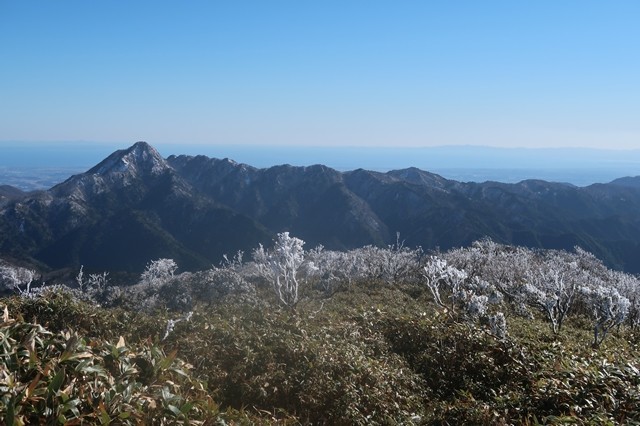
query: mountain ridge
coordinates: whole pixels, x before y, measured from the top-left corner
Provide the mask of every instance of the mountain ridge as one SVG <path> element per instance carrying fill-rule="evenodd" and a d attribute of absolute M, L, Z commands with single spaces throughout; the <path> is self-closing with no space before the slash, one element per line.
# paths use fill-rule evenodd
<path fill-rule="evenodd" d="M 27 257 L 53 268 L 87 266 L 94 269 L 141 270 L 148 261 L 160 257 L 173 257 L 186 269 L 196 269 L 217 263 L 226 252 L 247 251 L 261 243 L 267 244 L 276 232 L 288 231 L 306 241 L 309 248 L 319 244 L 331 249 L 348 249 L 369 244 L 382 245 L 392 244 L 398 231 L 406 244 L 431 249 L 464 246 L 479 238 L 490 237 L 499 242 L 525 245 L 530 247 L 571 249 L 575 244 L 594 253 L 612 267 L 640 273 L 640 189 L 639 178 L 623 178 L 610 183 L 578 187 L 569 184 L 532 180 L 509 184 L 495 182 L 473 183 L 458 182 L 414 167 L 386 172 L 378 172 L 361 169 L 343 172 L 321 165 L 303 167 L 283 165 L 260 169 L 228 159 L 219 159 L 203 156 L 172 155 L 165 159 L 149 143 L 139 142 L 126 149 L 116 151 L 86 172 L 74 176 L 46 191 L 23 193 L 6 187 L 0 191 L 0 256 Z"/>

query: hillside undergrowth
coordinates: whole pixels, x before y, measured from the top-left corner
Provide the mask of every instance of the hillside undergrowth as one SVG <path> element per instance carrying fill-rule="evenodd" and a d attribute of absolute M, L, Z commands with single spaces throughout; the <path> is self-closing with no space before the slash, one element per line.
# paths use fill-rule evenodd
<path fill-rule="evenodd" d="M 0 414 L 6 424 L 293 424 L 489 424 L 640 424 L 640 337 L 628 310 L 623 320 L 610 325 L 606 338 L 595 344 L 591 293 L 577 293 L 561 327 L 552 327 L 539 288 L 526 288 L 534 260 L 563 271 L 562 284 L 571 288 L 573 277 L 601 280 L 615 275 L 582 253 L 582 264 L 565 267 L 549 254 L 530 255 L 528 264 L 510 261 L 506 270 L 499 269 L 500 262 L 518 251 L 495 245 L 493 254 L 463 258 L 461 251 L 444 254 L 449 263 L 398 246 L 387 251 L 397 257 L 373 258 L 386 253 L 370 247 L 360 260 L 372 263 L 365 268 L 336 257 L 342 267 L 332 270 L 323 266 L 319 249 L 297 264 L 298 299 L 281 299 L 273 283 L 239 258 L 213 270 L 176 275 L 159 273 L 131 288 L 82 286 L 82 291 L 60 286 L 0 299 L 3 316 L 0 326 Z M 491 263 L 479 261 L 493 255 Z"/>

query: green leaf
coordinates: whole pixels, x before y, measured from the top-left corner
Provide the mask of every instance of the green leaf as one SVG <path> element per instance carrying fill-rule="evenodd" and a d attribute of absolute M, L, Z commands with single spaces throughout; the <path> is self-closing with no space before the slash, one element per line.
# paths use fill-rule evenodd
<path fill-rule="evenodd" d="M 172 364 L 175 359 L 177 355 L 177 349 L 175 349 L 166 357 L 162 359 L 158 365 L 158 368 L 160 371 L 165 370 Z"/>
<path fill-rule="evenodd" d="M 186 377 L 188 378 L 189 376 L 185 371 L 179 368 L 174 368 L 176 369 L 172 369 L 171 371 L 176 373 L 184 377 Z"/>
<path fill-rule="evenodd" d="M 30 384 L 26 392 L 27 397 L 31 397 L 34 393 L 34 391 L 39 383 L 41 378 L 41 374 L 39 372 L 34 379 Z"/>
<path fill-rule="evenodd" d="M 65 369 L 61 368 L 51 381 L 48 387 L 48 391 L 49 391 L 51 397 L 56 396 L 54 395 L 58 392 L 62 385 L 64 381 L 65 377 Z"/>
<path fill-rule="evenodd" d="M 82 403 L 80 399 L 74 398 L 75 399 L 68 400 L 63 406 L 63 410 L 67 411 L 67 410 L 71 411 L 75 408 Z"/>
<path fill-rule="evenodd" d="M 108 425 L 111 421 L 111 419 L 109 415 L 106 410 L 102 407 L 101 406 L 100 413 L 100 421 L 102 425 Z"/>
<path fill-rule="evenodd" d="M 59 362 L 61 363 L 65 361 L 70 359 L 74 354 L 75 349 L 78 343 L 78 339 L 77 336 L 73 336 L 67 340 L 66 344 L 66 348 L 64 352 L 60 355 Z"/>
<path fill-rule="evenodd" d="M 5 418 L 7 426 L 12 426 L 16 425 L 15 416 L 15 411 L 14 398 L 11 398 L 7 407 L 6 417 Z"/>
<path fill-rule="evenodd" d="M 96 374 L 100 375 L 105 374 L 104 368 L 98 365 L 92 365 L 90 360 L 82 360 L 75 368 L 76 371 L 81 372 L 85 374 Z"/>
<path fill-rule="evenodd" d="M 183 413 L 175 406 L 170 404 L 167 407 L 175 416 L 179 416 Z"/>

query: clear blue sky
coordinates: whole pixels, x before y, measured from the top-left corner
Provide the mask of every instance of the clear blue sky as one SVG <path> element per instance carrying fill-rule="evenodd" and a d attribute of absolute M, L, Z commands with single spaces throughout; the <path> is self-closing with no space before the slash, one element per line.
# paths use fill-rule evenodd
<path fill-rule="evenodd" d="M 482 145 L 511 147 L 574 146 L 609 148 L 640 148 L 640 1 L 426 1 L 278 1 L 143 1 L 139 0 L 79 1 L 0 0 L 0 141 L 84 141 L 223 144 L 395 146 Z"/>

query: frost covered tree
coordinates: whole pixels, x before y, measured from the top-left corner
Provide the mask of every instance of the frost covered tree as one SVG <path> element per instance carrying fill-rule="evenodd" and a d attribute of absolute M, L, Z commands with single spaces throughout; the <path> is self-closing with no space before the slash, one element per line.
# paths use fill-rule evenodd
<path fill-rule="evenodd" d="M 524 277 L 534 264 L 534 253 L 530 250 L 522 247 L 508 246 L 496 243 L 489 239 L 483 239 L 473 243 L 471 247 L 455 249 L 444 254 L 443 258 L 452 266 L 467 272 L 469 276 L 477 276 L 491 283 L 504 295 L 507 300 L 515 305 L 519 311 L 526 312 L 523 287 L 526 282 Z"/>
<path fill-rule="evenodd" d="M 378 247 L 370 245 L 351 251 L 352 255 L 355 255 L 362 268 L 363 278 L 381 280 L 388 284 L 395 284 L 420 279 L 421 263 L 424 254 L 421 248 L 411 249 L 404 246 L 398 235 L 396 243 L 385 248 Z"/>
<path fill-rule="evenodd" d="M 628 299 L 630 303 L 629 310 L 626 319 L 627 324 L 634 329 L 640 325 L 640 280 L 638 277 L 618 271 L 608 271 L 608 282 L 612 283 L 612 286 L 616 288 L 620 294 Z"/>
<path fill-rule="evenodd" d="M 493 285 L 477 276 L 469 277 L 466 271 L 458 269 L 448 264 L 446 260 L 432 256 L 423 269 L 423 276 L 436 304 L 453 314 L 457 309 L 463 314 L 465 319 L 472 321 L 484 320 L 489 324 L 491 333 L 501 339 L 506 338 L 506 320 L 503 313 L 498 312 L 493 315 L 488 314 L 490 305 L 502 302 L 503 298 L 502 293 Z M 443 297 L 441 289 L 448 298 L 448 304 Z"/>
<path fill-rule="evenodd" d="M 370 245 L 344 252 L 326 250 L 321 246 L 311 250 L 307 253 L 307 257 L 312 261 L 317 269 L 317 275 L 326 289 L 331 288 L 338 282 L 347 282 L 350 288 L 354 280 L 366 280 L 383 281 L 387 284 L 397 284 L 410 281 L 417 281 L 420 277 L 421 263 L 424 257 L 424 253 L 420 247 L 413 249 L 404 246 L 398 233 L 396 243 L 384 248 Z"/>
<path fill-rule="evenodd" d="M 528 302 L 543 311 L 551 324 L 552 332 L 558 334 L 572 306 L 578 291 L 579 275 L 576 263 L 566 263 L 557 255 L 545 262 L 528 271 L 525 278 L 527 283 L 524 288 Z"/>
<path fill-rule="evenodd" d="M 82 265 L 76 277 L 76 282 L 81 292 L 97 293 L 105 290 L 109 283 L 108 272 L 104 272 L 101 274 L 90 274 L 86 280 L 83 267 Z"/>
<path fill-rule="evenodd" d="M 507 334 L 507 325 L 505 317 L 501 311 L 489 317 L 489 327 L 492 334 L 498 338 L 502 339 L 506 338 Z"/>
<path fill-rule="evenodd" d="M 404 246 L 404 242 L 400 238 L 399 231 L 396 235 L 396 243 L 391 245 L 385 250 L 382 251 L 383 256 L 382 269 L 383 278 L 389 283 L 396 283 L 410 279 L 415 276 L 419 276 L 420 264 L 424 254 L 421 247 L 415 249 L 411 249 Z"/>
<path fill-rule="evenodd" d="M 464 281 L 469 276 L 466 272 L 458 269 L 447 264 L 446 260 L 432 256 L 423 268 L 423 274 L 427 287 L 430 291 L 437 305 L 443 308 L 450 309 L 453 313 L 456 304 L 462 296 L 462 285 Z M 442 299 L 440 292 L 441 287 L 448 291 L 450 303 L 446 304 Z"/>
<path fill-rule="evenodd" d="M 151 262 L 150 262 L 141 276 L 141 282 L 149 286 L 156 285 L 161 285 L 172 279 L 177 268 L 177 263 L 172 259 L 162 258 Z"/>
<path fill-rule="evenodd" d="M 272 284 L 274 290 L 278 299 L 282 304 L 291 308 L 295 307 L 299 300 L 299 279 L 298 274 L 305 261 L 305 253 L 303 247 L 304 241 L 295 237 L 291 237 L 288 232 L 278 233 L 274 243 L 274 248 L 267 250 L 261 245 L 253 251 L 253 259 L 260 275 L 269 280 Z"/>
<path fill-rule="evenodd" d="M 230 259 L 227 254 L 223 254 L 223 260 L 221 263 L 221 268 L 231 270 L 237 271 L 241 270 L 243 266 L 243 262 L 244 252 L 240 250 L 238 250 L 235 255 Z"/>
<path fill-rule="evenodd" d="M 113 303 L 117 299 L 120 292 L 120 288 L 110 286 L 109 273 L 107 272 L 85 275 L 83 266 L 82 265 L 75 279 L 80 291 L 82 297 L 100 305 Z"/>
<path fill-rule="evenodd" d="M 31 291 L 31 285 L 36 278 L 37 275 L 35 270 L 9 265 L 0 265 L 0 281 L 3 285 L 4 289 L 16 291 L 22 295 L 29 295 Z"/>
<path fill-rule="evenodd" d="M 465 281 L 464 286 L 461 290 L 460 297 L 460 302 L 463 306 L 467 316 L 472 319 L 478 319 L 487 315 L 490 304 L 500 304 L 503 300 L 503 294 L 493 285 L 475 275 L 472 279 Z"/>
<path fill-rule="evenodd" d="M 353 276 L 347 265 L 347 261 L 348 253 L 326 250 L 321 244 L 315 248 L 308 251 L 307 255 L 309 259 L 313 263 L 315 270 L 313 275 L 317 278 L 321 288 L 326 293 L 333 293 L 339 285 L 346 282 L 350 288 Z"/>
<path fill-rule="evenodd" d="M 620 294 L 617 289 L 609 286 L 602 285 L 598 285 L 592 288 L 584 287 L 580 289 L 583 294 L 591 303 L 593 310 L 593 316 L 595 321 L 593 347 L 599 347 L 607 335 L 610 330 L 619 325 L 624 321 L 629 311 L 630 303 L 628 299 Z"/>

